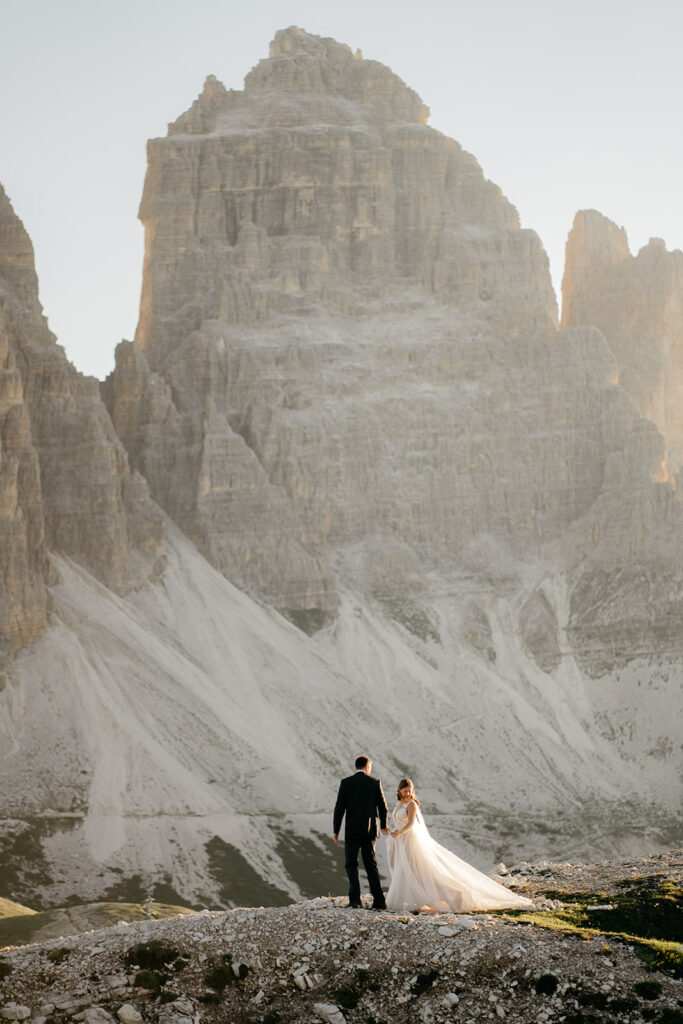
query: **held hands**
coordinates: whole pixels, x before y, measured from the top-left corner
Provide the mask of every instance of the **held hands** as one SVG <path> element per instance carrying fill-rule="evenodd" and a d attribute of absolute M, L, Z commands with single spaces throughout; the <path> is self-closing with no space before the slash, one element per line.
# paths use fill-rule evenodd
<path fill-rule="evenodd" d="M 385 836 L 390 834 L 390 830 L 387 828 L 389 827 L 385 827 L 381 829 L 382 834 L 385 835 Z"/>

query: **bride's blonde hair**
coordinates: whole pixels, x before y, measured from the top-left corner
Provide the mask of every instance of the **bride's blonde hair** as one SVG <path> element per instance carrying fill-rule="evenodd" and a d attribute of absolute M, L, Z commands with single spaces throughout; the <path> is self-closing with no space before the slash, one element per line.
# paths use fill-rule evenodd
<path fill-rule="evenodd" d="M 404 778 L 399 782 L 397 790 L 397 799 L 401 801 L 401 790 L 407 787 L 409 787 L 411 791 L 411 797 L 419 807 L 420 806 L 420 802 L 415 793 L 414 784 L 410 778 Z"/>

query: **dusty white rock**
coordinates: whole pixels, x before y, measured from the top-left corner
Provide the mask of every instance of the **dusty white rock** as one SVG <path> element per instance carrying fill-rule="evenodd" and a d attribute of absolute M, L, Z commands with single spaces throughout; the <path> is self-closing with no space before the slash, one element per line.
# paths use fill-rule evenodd
<path fill-rule="evenodd" d="M 443 1006 L 447 1008 L 451 1007 L 459 1003 L 460 997 L 456 993 L 451 992 L 444 994 L 441 1001 Z"/>
<path fill-rule="evenodd" d="M 449 926 L 443 926 L 438 928 L 438 934 L 447 937 L 451 937 L 457 934 L 457 929 Z"/>
<path fill-rule="evenodd" d="M 15 1002 L 9 1002 L 0 1009 L 0 1016 L 6 1020 L 11 1021 L 24 1020 L 31 1016 L 31 1011 L 29 1007 Z"/>
<path fill-rule="evenodd" d="M 335 1004 L 315 1003 L 313 1007 L 315 1014 L 326 1024 L 345 1024 L 345 1017 L 339 1008 Z"/>
<path fill-rule="evenodd" d="M 112 988 L 118 988 L 127 985 L 127 976 L 124 974 L 112 974 L 103 979 L 106 985 Z"/>
<path fill-rule="evenodd" d="M 122 1022 L 122 1024 L 141 1024 L 143 1018 L 139 1011 L 132 1005 L 129 1002 L 121 1006 L 117 1011 L 117 1016 Z"/>
<path fill-rule="evenodd" d="M 102 1006 L 92 1006 L 83 1011 L 83 1018 L 87 1024 L 110 1024 L 115 1019 Z"/>
<path fill-rule="evenodd" d="M 169 1009 L 176 1011 L 176 1012 L 190 1017 L 194 1012 L 194 1006 L 191 1000 L 185 997 L 183 997 L 169 1004 L 168 1005 Z"/>

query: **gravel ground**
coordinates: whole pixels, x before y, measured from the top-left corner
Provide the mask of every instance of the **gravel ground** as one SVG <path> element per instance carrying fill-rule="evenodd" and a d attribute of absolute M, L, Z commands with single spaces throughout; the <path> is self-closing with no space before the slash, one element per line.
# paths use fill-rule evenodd
<path fill-rule="evenodd" d="M 325 1021 L 331 1024 L 406 1024 L 419 1021 L 466 1024 L 487 1020 L 525 1022 L 564 1021 L 568 1024 L 656 1021 L 667 1024 L 683 1023 L 683 981 L 664 972 L 651 972 L 630 943 L 602 935 L 587 938 L 496 915 L 418 915 L 345 909 L 343 898 L 322 898 L 283 908 L 246 908 L 130 924 L 36 945 L 4 950 L 0 957 L 0 1019 L 35 1024 L 143 1024 L 228 1024 L 245 1021 L 266 1024 Z M 509 885 L 512 878 L 546 911 L 558 906 L 544 892 L 613 891 L 622 879 L 656 874 L 681 883 L 681 855 L 677 851 L 657 857 L 592 865 L 522 864 L 498 871 Z"/>

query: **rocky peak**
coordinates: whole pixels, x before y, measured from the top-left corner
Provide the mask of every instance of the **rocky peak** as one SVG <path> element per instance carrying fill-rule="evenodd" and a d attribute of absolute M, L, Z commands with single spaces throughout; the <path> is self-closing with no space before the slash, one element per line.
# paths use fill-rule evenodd
<path fill-rule="evenodd" d="M 652 238 L 635 257 L 631 255 L 625 231 L 596 211 L 581 211 L 576 217 L 566 246 L 566 263 L 563 284 L 562 326 L 595 325 L 602 331 L 618 363 L 620 384 L 634 400 L 641 415 L 655 423 L 665 440 L 672 469 L 677 470 L 683 461 L 683 408 L 680 402 L 680 388 L 683 375 L 683 252 L 668 252 L 662 239 Z"/>
<path fill-rule="evenodd" d="M 38 283 L 35 271 L 33 246 L 23 224 L 13 211 L 10 201 L 4 189 L 0 183 L 0 279 L 11 287 L 16 297 L 24 302 L 38 299 Z"/>
<path fill-rule="evenodd" d="M 392 121 L 425 124 L 430 113 L 418 95 L 387 67 L 379 62 L 364 60 L 360 50 L 353 51 L 348 45 L 339 43 L 333 39 L 313 35 L 300 28 L 293 26 L 277 32 L 270 46 L 270 57 L 260 62 L 245 78 L 245 92 L 252 96 L 277 92 L 336 96 L 360 103 L 367 107 L 373 119 L 388 123 Z"/>
<path fill-rule="evenodd" d="M 631 255 L 625 230 L 597 211 L 593 210 L 583 210 L 576 214 L 566 247 L 566 260 L 565 273 L 570 272 L 576 262 L 576 256 L 580 255 L 581 266 L 613 264 L 629 259 Z"/>

